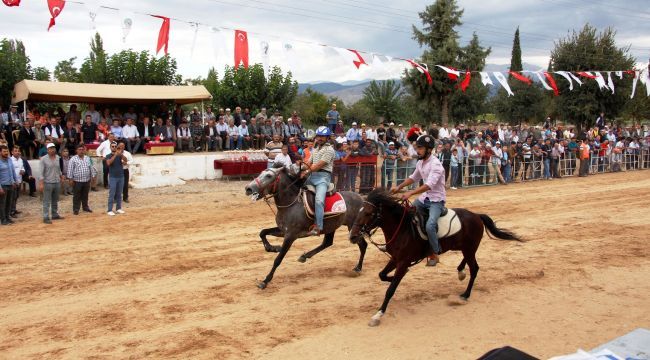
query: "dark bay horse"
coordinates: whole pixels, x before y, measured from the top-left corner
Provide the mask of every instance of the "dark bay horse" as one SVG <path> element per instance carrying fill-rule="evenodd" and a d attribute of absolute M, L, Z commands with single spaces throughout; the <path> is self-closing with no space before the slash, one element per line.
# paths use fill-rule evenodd
<path fill-rule="evenodd" d="M 378 227 L 382 229 L 386 242 L 386 252 L 392 257 L 379 275 L 380 280 L 390 283 L 379 311 L 371 319 L 368 325 L 373 326 L 379 325 L 381 318 L 385 312 L 388 304 L 400 282 L 410 267 L 416 264 L 426 257 L 429 246 L 428 241 L 421 239 L 412 222 L 415 210 L 404 206 L 383 189 L 376 189 L 369 194 L 355 221 L 350 234 L 350 240 L 354 243 L 363 235 Z M 497 228 L 490 216 L 483 214 L 476 214 L 464 209 L 454 209 L 461 223 L 461 230 L 457 233 L 439 240 L 443 253 L 449 251 L 462 251 L 463 259 L 457 268 L 460 281 L 465 278 L 464 268 L 467 263 L 470 270 L 470 278 L 466 291 L 459 296 L 465 301 L 469 299 L 479 268 L 475 255 L 486 227 L 489 234 L 499 239 L 523 241 L 514 234 L 508 230 Z M 393 277 L 387 275 L 395 269 Z"/>
<path fill-rule="evenodd" d="M 246 195 L 252 196 L 255 201 L 266 196 L 272 196 L 277 209 L 276 220 L 276 227 L 264 229 L 259 233 L 266 252 L 278 252 L 271 270 L 263 281 L 258 282 L 258 287 L 263 290 L 272 279 L 277 268 L 296 239 L 306 237 L 309 230 L 314 222 L 312 218 L 308 217 L 304 207 L 302 195 L 304 179 L 300 179 L 298 166 L 294 165 L 289 169 L 280 166 L 265 170 L 256 178 L 245 187 Z M 334 233 L 340 226 L 345 225 L 350 229 L 364 201 L 360 195 L 352 192 L 340 192 L 346 202 L 346 212 L 332 217 L 325 217 L 323 231 L 324 237 L 322 243 L 317 247 L 301 255 L 297 261 L 303 262 L 333 244 Z M 353 269 L 357 274 L 361 272 L 367 245 L 366 240 L 361 237 L 353 241 L 359 246 L 360 254 L 357 266 Z M 282 246 L 272 246 L 265 237 L 269 235 L 283 238 Z"/>

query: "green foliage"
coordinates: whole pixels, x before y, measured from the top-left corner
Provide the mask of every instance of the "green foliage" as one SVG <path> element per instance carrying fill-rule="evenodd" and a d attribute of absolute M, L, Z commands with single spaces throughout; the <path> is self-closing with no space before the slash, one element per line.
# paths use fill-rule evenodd
<path fill-rule="evenodd" d="M 635 97 L 627 101 L 627 102 L 623 111 L 623 115 L 627 118 L 631 119 L 635 123 L 639 123 L 643 120 L 647 120 L 650 119 L 650 97 L 647 97 L 642 88 L 637 88 L 638 94 L 635 94 Z"/>
<path fill-rule="evenodd" d="M 470 70 L 481 70 L 491 49 L 484 50 L 480 45 L 476 33 L 468 46 L 462 48 L 458 43 L 459 36 L 455 28 L 462 25 L 461 19 L 464 10 L 458 8 L 455 0 L 437 0 L 434 4 L 427 6 L 424 12 L 419 13 L 423 26 L 421 31 L 413 25 L 413 39 L 425 48 L 421 59 L 429 68 L 433 82 L 429 86 L 425 76 L 415 69 L 405 71 L 403 82 L 410 93 L 419 101 L 422 112 L 422 116 L 426 122 L 432 122 L 437 119 L 441 119 L 443 123 L 448 123 L 450 115 L 450 106 L 453 110 L 453 105 L 464 106 L 471 103 L 472 105 L 468 111 L 461 109 L 455 112 L 451 111 L 451 116 L 457 121 L 465 117 L 474 115 L 481 107 L 488 92 L 474 91 L 469 91 L 465 94 L 457 95 L 457 82 L 450 80 L 447 74 L 434 68 L 437 63 L 456 68 L 466 69 L 473 65 Z"/>
<path fill-rule="evenodd" d="M 67 60 L 63 60 L 58 62 L 54 70 L 54 77 L 57 81 L 62 82 L 82 82 L 81 77 L 78 70 L 74 65 L 77 57 L 73 57 Z"/>
<path fill-rule="evenodd" d="M 345 121 L 349 124 L 352 122 L 357 122 L 359 123 L 364 122 L 368 124 L 376 125 L 378 122 L 376 113 L 371 106 L 369 106 L 367 102 L 363 100 L 361 100 L 347 107 L 345 111 L 344 116 Z M 339 106 L 337 102 L 337 108 Z"/>
<path fill-rule="evenodd" d="M 236 69 L 230 66 L 226 66 L 223 77 L 219 79 L 215 69 L 211 68 L 206 79 L 200 81 L 213 96 L 213 105 L 217 107 L 233 107 L 238 106 L 255 110 L 265 106 L 270 111 L 277 109 L 281 111 L 289 111 L 289 106 L 297 96 L 298 84 L 293 80 L 290 72 L 284 75 L 279 67 L 273 67 L 267 79 L 262 64 L 254 64 L 247 69 L 242 67 Z"/>
<path fill-rule="evenodd" d="M 344 103 L 339 99 L 335 97 L 329 97 L 322 93 L 315 91 L 310 88 L 307 88 L 304 93 L 297 95 L 291 105 L 291 110 L 294 110 L 298 112 L 304 124 L 314 125 L 314 126 L 326 124 L 326 114 L 330 109 L 332 103 L 337 103 L 337 110 L 338 110 L 346 122 L 351 123 L 350 118 Z"/>
<path fill-rule="evenodd" d="M 30 64 L 30 59 L 26 56 L 25 47 L 21 41 L 15 40 L 9 40 L 5 38 L 0 43 L 0 103 L 5 108 L 10 103 L 13 90 L 15 84 L 23 80 L 32 78 L 32 72 Z"/>
<path fill-rule="evenodd" d="M 34 80 L 45 81 L 49 81 L 51 80 L 50 76 L 50 72 L 47 68 L 43 67 L 35 67 L 33 71 L 33 78 Z"/>
<path fill-rule="evenodd" d="M 542 88 L 539 84 L 535 83 L 531 85 L 525 84 L 509 75 L 508 82 L 514 95 L 509 97 L 507 93 L 502 87 L 498 92 L 492 103 L 493 109 L 502 121 L 507 122 L 513 125 L 518 125 L 523 122 L 534 121 L 532 122 L 540 121 L 544 115 L 545 99 Z M 512 54 L 510 68 L 513 71 L 522 71 L 522 57 L 519 33 L 518 27 L 514 36 Z"/>
<path fill-rule="evenodd" d="M 465 92 L 457 91 L 453 92 L 450 98 L 450 117 L 456 123 L 466 122 L 475 118 L 485 111 L 485 105 L 488 92 L 488 88 L 483 85 L 474 73 L 474 77 Z M 475 71 L 481 71 L 484 69 L 487 56 L 491 53 L 491 48 L 486 49 L 481 46 L 477 35 L 474 33 L 472 39 L 469 44 L 461 49 L 459 61 L 460 68 Z"/>
<path fill-rule="evenodd" d="M 551 53 L 551 64 L 553 69 L 559 69 L 571 71 L 585 71 L 597 69 L 627 70 L 633 68 L 635 61 L 629 53 L 629 47 L 617 48 L 615 38 L 616 32 L 609 27 L 599 33 L 594 27 L 587 24 L 578 32 L 574 30 L 572 34 L 558 41 Z M 615 81 L 615 95 L 608 90 L 600 90 L 596 82 L 592 80 L 584 81 L 582 86 L 574 86 L 573 91 L 569 91 L 568 81 L 557 81 L 561 96 L 557 100 L 558 110 L 564 120 L 575 124 L 580 128 L 592 125 L 597 117 L 599 112 L 604 111 L 607 118 L 614 118 L 624 109 L 630 95 L 631 81 L 627 76 L 624 81 Z"/>
<path fill-rule="evenodd" d="M 402 90 L 401 85 L 392 80 L 388 80 L 379 82 L 373 80 L 363 92 L 363 102 L 373 111 L 374 115 L 382 117 L 387 121 L 395 120 L 401 113 L 401 102 Z"/>

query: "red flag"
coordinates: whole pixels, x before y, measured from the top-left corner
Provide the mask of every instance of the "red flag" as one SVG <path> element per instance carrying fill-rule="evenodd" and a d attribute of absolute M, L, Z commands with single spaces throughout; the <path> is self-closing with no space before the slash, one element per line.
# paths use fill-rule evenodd
<path fill-rule="evenodd" d="M 160 50 L 164 47 L 165 54 L 168 54 L 168 46 L 170 27 L 170 18 L 162 16 L 154 15 L 150 15 L 163 20 L 159 33 L 157 44 L 157 49 L 156 54 L 158 54 Z"/>
<path fill-rule="evenodd" d="M 461 88 L 464 93 L 466 89 L 469 86 L 471 78 L 471 73 L 468 69 L 465 74 L 465 77 L 460 85 Z"/>
<path fill-rule="evenodd" d="M 2 0 L 5 5 L 9 7 L 18 6 L 19 6 L 20 2 L 20 0 Z"/>
<path fill-rule="evenodd" d="M 547 73 L 549 72 L 544 72 L 544 74 L 554 92 L 555 96 L 558 96 L 559 94 L 559 90 L 555 81 L 551 74 Z"/>
<path fill-rule="evenodd" d="M 248 43 L 247 32 L 240 30 L 235 30 L 234 60 L 235 68 L 236 69 L 242 65 L 247 69 L 248 67 Z"/>
<path fill-rule="evenodd" d="M 509 75 L 510 74 L 518 80 L 530 85 L 532 84 L 532 80 L 529 78 L 517 72 L 513 71 L 509 71 Z"/>
<path fill-rule="evenodd" d="M 586 72 L 577 72 L 577 74 L 583 77 L 591 79 L 595 79 L 598 77 L 590 73 Z"/>
<path fill-rule="evenodd" d="M 353 64 L 355 65 L 357 69 L 359 69 L 361 65 L 366 64 L 364 65 L 368 65 L 363 58 L 358 52 L 357 50 L 349 49 L 348 50 L 357 56 L 357 60 L 353 60 Z"/>
<path fill-rule="evenodd" d="M 427 68 L 421 64 L 415 62 L 415 61 L 407 59 L 403 59 L 409 63 L 415 68 L 422 73 L 424 73 L 427 79 L 428 84 L 431 85 L 432 83 L 432 79 L 429 72 Z"/>
<path fill-rule="evenodd" d="M 55 25 L 55 18 L 60 14 L 63 9 L 65 5 L 65 1 L 63 0 L 48 0 L 48 5 L 51 16 L 50 23 L 49 21 L 48 31 L 49 31 L 51 27 Z M 6 1 L 4 0 L 2 1 L 6 3 Z"/>

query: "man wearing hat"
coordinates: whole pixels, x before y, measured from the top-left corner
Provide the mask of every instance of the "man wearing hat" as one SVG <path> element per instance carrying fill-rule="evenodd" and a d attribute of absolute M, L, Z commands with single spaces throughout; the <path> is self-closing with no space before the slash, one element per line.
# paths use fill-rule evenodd
<path fill-rule="evenodd" d="M 51 220 L 63 219 L 58 212 L 59 189 L 64 178 L 63 177 L 60 165 L 60 159 L 56 152 L 56 146 L 52 143 L 47 143 L 47 155 L 41 158 L 40 161 L 39 191 L 43 192 L 43 222 L 47 224 L 51 224 Z"/>
<path fill-rule="evenodd" d="M 347 140 L 350 142 L 361 139 L 361 134 L 358 128 L 357 129 L 357 124 L 358 123 L 354 122 L 351 125 L 353 126 L 347 131 L 346 136 Z"/>
<path fill-rule="evenodd" d="M 242 150 L 246 150 L 250 147 L 251 143 L 251 138 L 248 125 L 247 126 L 247 121 L 244 119 L 240 119 L 241 123 L 238 127 L 239 133 L 239 138 L 241 139 L 240 144 L 242 144 L 238 146 L 238 149 Z"/>
<path fill-rule="evenodd" d="M 437 222 L 444 208 L 446 199 L 445 178 L 445 172 L 443 167 L 437 157 L 432 155 L 432 153 L 437 135 L 437 130 L 433 130 L 431 135 L 421 135 L 416 141 L 416 149 L 418 156 L 418 160 L 415 170 L 412 175 L 400 184 L 391 188 L 391 193 L 396 193 L 405 187 L 423 180 L 423 184 L 414 189 L 403 194 L 401 199 L 408 200 L 411 196 L 421 194 L 414 203 L 419 212 L 428 209 L 429 215 L 426 225 L 426 230 L 430 247 L 428 253 L 429 259 L 426 266 L 435 266 L 439 261 L 439 255 L 441 251 L 437 234 Z"/>

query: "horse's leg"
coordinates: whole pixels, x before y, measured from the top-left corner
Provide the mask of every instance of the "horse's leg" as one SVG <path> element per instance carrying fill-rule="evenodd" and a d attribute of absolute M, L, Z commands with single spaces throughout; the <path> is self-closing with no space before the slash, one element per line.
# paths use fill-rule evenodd
<path fill-rule="evenodd" d="M 361 237 L 357 243 L 358 247 L 359 245 L 360 255 L 359 260 L 357 266 L 352 270 L 356 272 L 356 273 L 360 273 L 362 270 L 363 263 L 365 255 L 367 248 L 367 243 L 363 237 Z"/>
<path fill-rule="evenodd" d="M 478 272 L 479 266 L 477 262 L 474 254 L 464 254 L 470 269 L 470 279 L 466 291 L 459 296 L 464 300 L 468 300 L 471 294 L 472 288 Z"/>
<path fill-rule="evenodd" d="M 460 281 L 463 281 L 466 277 L 464 270 L 466 263 L 466 261 L 464 257 L 463 258 L 461 262 L 457 268 L 458 273 L 458 277 Z"/>
<path fill-rule="evenodd" d="M 269 228 L 261 230 L 259 235 L 266 251 L 269 252 L 278 252 L 281 250 L 281 246 L 274 246 L 269 243 L 266 237 L 268 235 L 276 236 L 277 237 L 281 237 L 283 236 L 282 232 L 279 227 L 275 227 L 273 228 Z"/>
<path fill-rule="evenodd" d="M 327 234 L 324 235 L 324 238 L 321 244 L 315 248 L 307 252 L 302 254 L 298 259 L 298 261 L 302 263 L 306 262 L 306 260 L 312 257 L 321 251 L 329 247 L 333 244 L 334 232 Z"/>
<path fill-rule="evenodd" d="M 386 282 L 390 282 L 392 281 L 394 277 L 392 276 L 388 276 L 388 274 L 396 268 L 396 264 L 392 258 L 391 258 L 384 268 L 379 273 L 379 277 L 382 281 Z"/>
<path fill-rule="evenodd" d="M 285 237 L 283 243 L 280 250 L 275 259 L 271 270 L 264 280 L 258 283 L 258 287 L 261 289 L 264 289 L 272 279 L 275 272 L 277 268 L 281 263 L 284 257 L 295 240 L 295 237 Z"/>
<path fill-rule="evenodd" d="M 379 325 L 381 318 L 384 314 L 386 310 L 388 304 L 394 294 L 397 287 L 408 270 L 408 263 L 400 263 L 397 267 L 393 278 L 386 292 L 384 301 L 380 309 L 371 319 L 368 325 L 371 326 L 375 326 Z"/>

